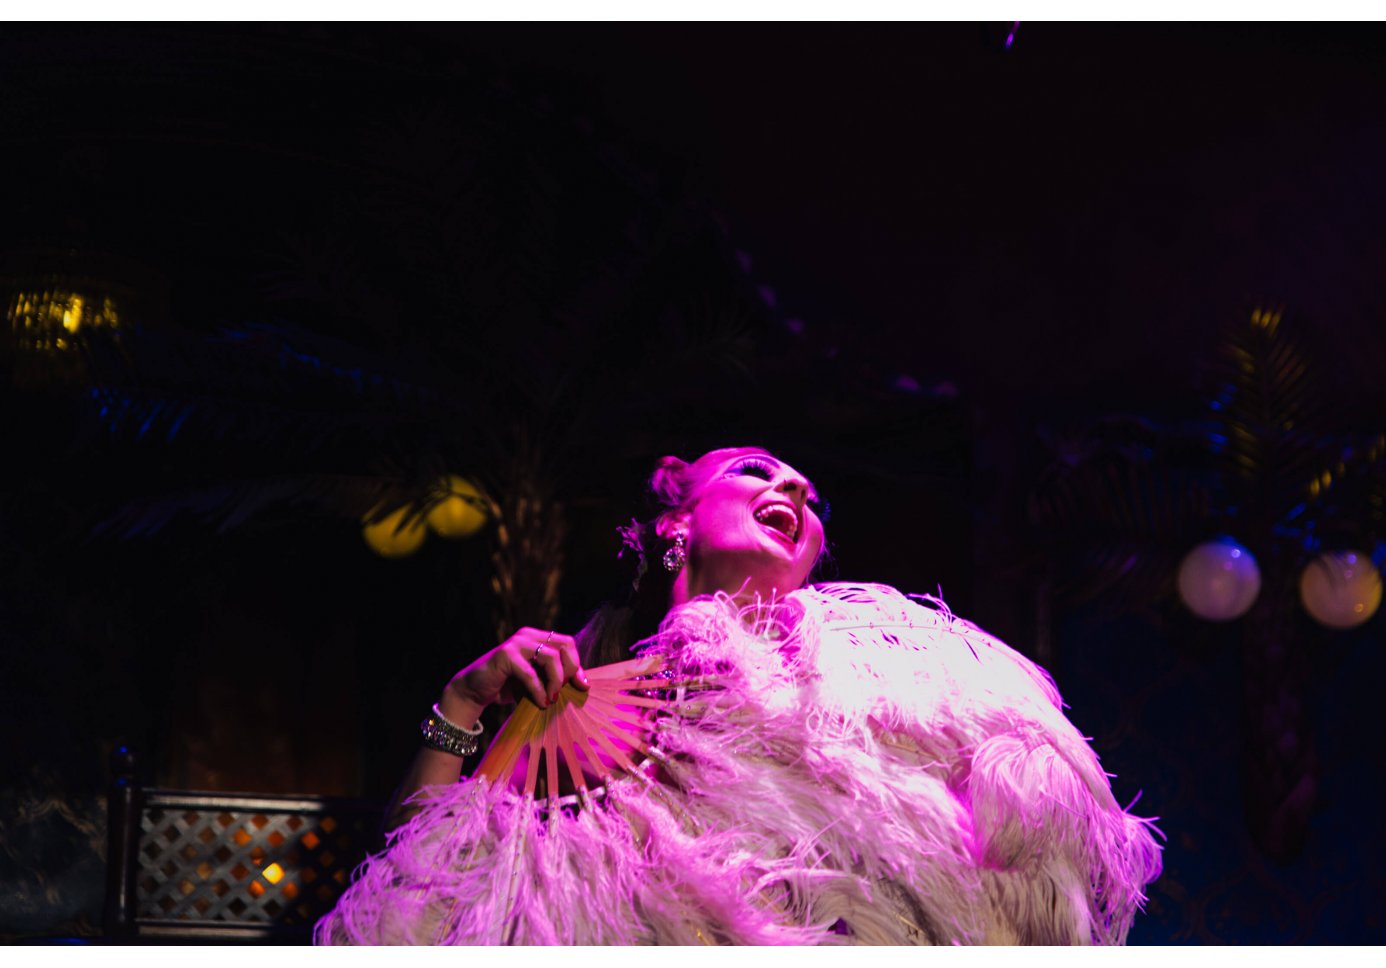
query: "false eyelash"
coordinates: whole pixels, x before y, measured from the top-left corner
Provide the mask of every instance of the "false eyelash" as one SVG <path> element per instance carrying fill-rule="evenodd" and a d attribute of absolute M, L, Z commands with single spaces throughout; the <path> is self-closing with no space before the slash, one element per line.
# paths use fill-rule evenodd
<path fill-rule="evenodd" d="M 749 458 L 738 463 L 733 469 L 732 474 L 737 475 L 744 474 L 751 470 L 757 470 L 763 472 L 766 480 L 772 480 L 776 469 L 768 463 L 762 460 L 754 458 Z"/>

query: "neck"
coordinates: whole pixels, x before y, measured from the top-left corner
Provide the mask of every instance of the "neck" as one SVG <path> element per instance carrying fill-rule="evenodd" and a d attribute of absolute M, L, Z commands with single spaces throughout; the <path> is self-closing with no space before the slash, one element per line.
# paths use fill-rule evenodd
<path fill-rule="evenodd" d="M 698 596 L 724 592 L 738 608 L 758 603 L 766 603 L 781 599 L 795 589 L 783 578 L 776 580 L 778 576 L 746 576 L 738 579 L 727 576 L 719 580 L 701 576 L 686 566 L 675 579 L 671 592 L 670 607 L 677 607 Z"/>

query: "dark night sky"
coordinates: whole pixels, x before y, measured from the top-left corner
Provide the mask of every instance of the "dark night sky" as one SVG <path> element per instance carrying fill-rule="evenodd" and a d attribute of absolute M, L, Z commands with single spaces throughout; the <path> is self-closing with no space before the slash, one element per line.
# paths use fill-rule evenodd
<path fill-rule="evenodd" d="M 1386 143 L 1379 107 L 1386 86 L 1379 28 L 1367 26 L 1108 26 L 1025 23 L 1010 51 L 1002 49 L 1008 25 L 675 25 L 11 28 L 4 36 L 11 152 L 21 152 L 52 131 L 72 144 L 105 130 L 100 151 L 57 160 L 49 172 L 68 183 L 119 170 L 126 191 L 147 192 L 144 225 L 126 227 L 176 287 L 229 242 L 254 248 L 256 225 L 312 218 L 302 198 L 275 194 L 299 170 L 312 172 L 359 109 L 407 112 L 441 75 L 483 72 L 544 93 L 562 115 L 590 117 L 601 135 L 723 213 L 733 240 L 753 257 L 753 273 L 824 344 L 840 343 L 929 385 L 949 379 L 981 402 L 1084 408 L 1096 398 L 1138 408 L 1181 394 L 1190 383 L 1189 361 L 1207 348 L 1217 327 L 1255 301 L 1281 302 L 1310 322 L 1357 406 L 1381 404 L 1374 378 L 1386 365 L 1376 323 L 1385 300 L 1381 233 Z"/>
<path fill-rule="evenodd" d="M 1351 388 L 1366 388 L 1386 363 L 1377 323 L 1383 299 L 1381 232 L 1386 144 L 1379 108 L 1385 80 L 1380 31 L 1366 27 L 1104 26 L 1024 24 L 1011 51 L 1003 50 L 1004 25 L 568 29 L 544 41 L 520 30 L 459 32 L 459 42 L 517 70 L 536 69 L 586 85 L 618 128 L 684 159 L 690 180 L 722 207 L 766 281 L 812 327 L 890 357 L 923 382 L 952 378 L 980 399 L 1088 404 L 1095 398 L 1138 407 L 1189 386 L 1188 360 L 1208 346 L 1217 327 L 1252 301 L 1282 302 L 1310 320 Z"/>

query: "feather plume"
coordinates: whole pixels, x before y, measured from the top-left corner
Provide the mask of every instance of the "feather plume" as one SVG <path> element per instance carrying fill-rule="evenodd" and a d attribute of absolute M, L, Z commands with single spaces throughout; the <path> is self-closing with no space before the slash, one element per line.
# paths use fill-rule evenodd
<path fill-rule="evenodd" d="M 640 654 L 677 680 L 713 681 L 715 688 L 676 690 L 651 724 L 648 763 L 607 782 L 604 796 L 575 811 L 482 776 L 420 794 L 420 811 L 362 871 L 335 911 L 317 927 L 320 943 L 794 944 L 1121 943 L 1161 864 L 1149 823 L 1119 809 L 1095 754 L 1063 715 L 1054 683 L 1036 665 L 932 600 L 914 601 L 886 586 L 834 584 L 805 589 L 774 603 L 738 610 L 726 596 L 697 599 L 674 611 Z"/>

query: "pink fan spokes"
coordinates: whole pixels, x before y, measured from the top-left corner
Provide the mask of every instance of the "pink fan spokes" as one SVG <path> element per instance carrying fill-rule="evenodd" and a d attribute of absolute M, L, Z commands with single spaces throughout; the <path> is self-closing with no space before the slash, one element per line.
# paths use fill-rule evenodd
<path fill-rule="evenodd" d="M 637 761 L 648 755 L 651 714 L 672 704 L 654 693 L 682 684 L 658 676 L 665 668 L 660 657 L 647 656 L 586 670 L 590 688 L 585 692 L 565 683 L 557 700 L 544 710 L 523 698 L 492 744 L 473 776 L 484 776 L 493 784 L 513 782 L 520 768 L 524 770 L 523 792 L 533 797 L 539 786 L 541 759 L 544 767 L 544 797 L 566 792 L 586 793 L 590 787 L 637 771 Z"/>

